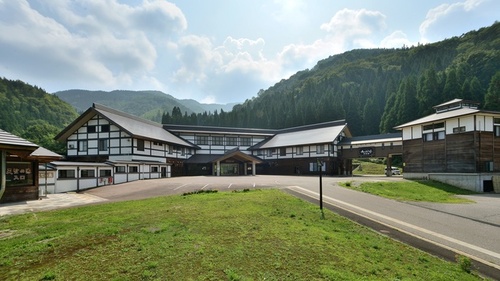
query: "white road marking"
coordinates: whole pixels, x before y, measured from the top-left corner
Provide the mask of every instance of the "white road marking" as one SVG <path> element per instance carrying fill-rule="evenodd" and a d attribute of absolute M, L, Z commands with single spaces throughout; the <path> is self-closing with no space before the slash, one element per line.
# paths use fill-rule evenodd
<path fill-rule="evenodd" d="M 202 190 L 209 185 L 211 184 L 207 184 L 205 185 L 200 189 Z"/>
<path fill-rule="evenodd" d="M 176 190 L 177 190 L 189 184 L 184 184 L 180 186 L 179 186 L 173 189 Z"/>
<path fill-rule="evenodd" d="M 228 187 L 228 189 L 231 188 L 231 187 L 233 184 L 234 183 L 230 183 Z"/>
<path fill-rule="evenodd" d="M 482 253 L 494 257 L 500 260 L 500 254 L 478 246 L 437 233 L 390 217 L 368 210 L 346 202 L 323 195 L 323 199 L 330 201 L 330 203 L 336 202 L 347 206 L 353 209 L 342 208 L 347 210 L 351 212 L 355 209 L 369 214 L 401 225 L 448 241 L 462 246 Z M 316 193 L 298 186 L 290 186 L 288 188 L 296 191 L 304 195 L 317 199 L 320 196 Z M 435 241 L 431 241 L 422 237 L 419 237 L 425 240 L 439 245 L 450 250 L 457 252 L 457 250 L 446 246 L 439 243 Z M 483 261 L 496 268 L 500 268 L 500 266 L 487 261 Z M 367 216 L 357 212 L 353 212 L 366 218 L 373 220 L 373 218 Z M 378 222 L 389 227 L 395 227 L 383 222 L 379 221 Z M 397 229 L 408 234 L 415 235 L 399 228 Z M 343 208 L 342 207 L 335 205 L 337 207 Z M 461 254 L 469 256 L 464 253 Z"/>

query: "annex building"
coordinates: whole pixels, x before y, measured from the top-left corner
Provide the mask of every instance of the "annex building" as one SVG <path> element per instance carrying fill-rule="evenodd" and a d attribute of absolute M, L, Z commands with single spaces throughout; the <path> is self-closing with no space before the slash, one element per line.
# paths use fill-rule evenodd
<path fill-rule="evenodd" d="M 496 179 L 500 174 L 500 112 L 480 110 L 479 103 L 460 99 L 455 99 L 433 107 L 436 113 L 398 126 L 394 128 L 402 132 L 402 139 L 404 171 L 404 178 L 429 178 L 479 192 L 491 192 L 495 189 L 500 190 L 500 182 L 495 184 Z"/>

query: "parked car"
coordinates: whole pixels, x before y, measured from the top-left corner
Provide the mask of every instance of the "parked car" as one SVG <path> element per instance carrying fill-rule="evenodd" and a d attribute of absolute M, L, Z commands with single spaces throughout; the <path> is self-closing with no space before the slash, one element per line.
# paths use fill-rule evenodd
<path fill-rule="evenodd" d="M 401 174 L 400 170 L 396 167 L 391 167 L 390 175 L 401 175 Z M 388 175 L 389 175 L 386 167 L 385 169 L 385 174 Z"/>

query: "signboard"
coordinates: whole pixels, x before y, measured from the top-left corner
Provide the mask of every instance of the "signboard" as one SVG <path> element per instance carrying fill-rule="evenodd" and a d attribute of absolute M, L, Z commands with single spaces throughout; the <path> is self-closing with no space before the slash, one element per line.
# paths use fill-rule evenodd
<path fill-rule="evenodd" d="M 33 176 L 32 163 L 28 162 L 7 162 L 6 169 L 6 182 L 7 186 L 16 186 L 33 185 L 34 181 L 33 180 Z"/>
<path fill-rule="evenodd" d="M 359 153 L 360 157 L 372 157 L 374 154 L 374 149 L 372 148 L 360 148 Z"/>

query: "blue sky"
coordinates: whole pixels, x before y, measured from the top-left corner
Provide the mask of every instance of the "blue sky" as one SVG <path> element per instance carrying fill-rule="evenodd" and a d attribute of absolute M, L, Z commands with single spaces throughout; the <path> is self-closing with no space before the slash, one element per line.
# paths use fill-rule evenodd
<path fill-rule="evenodd" d="M 265 89 L 301 70 L 313 67 L 317 61 L 352 49 L 365 48 L 397 48 L 438 41 L 491 25 L 500 18 L 500 0 L 437 0 L 415 1 L 385 0 L 334 1 L 330 0 L 212 0 L 208 1 L 190 0 L 165 1 L 161 0 L 0 0 L 0 75 L 8 79 L 21 80 L 51 92 L 70 89 L 105 90 L 159 90 L 179 98 L 190 98 L 207 103 L 242 102 L 255 96 L 260 89 Z"/>

